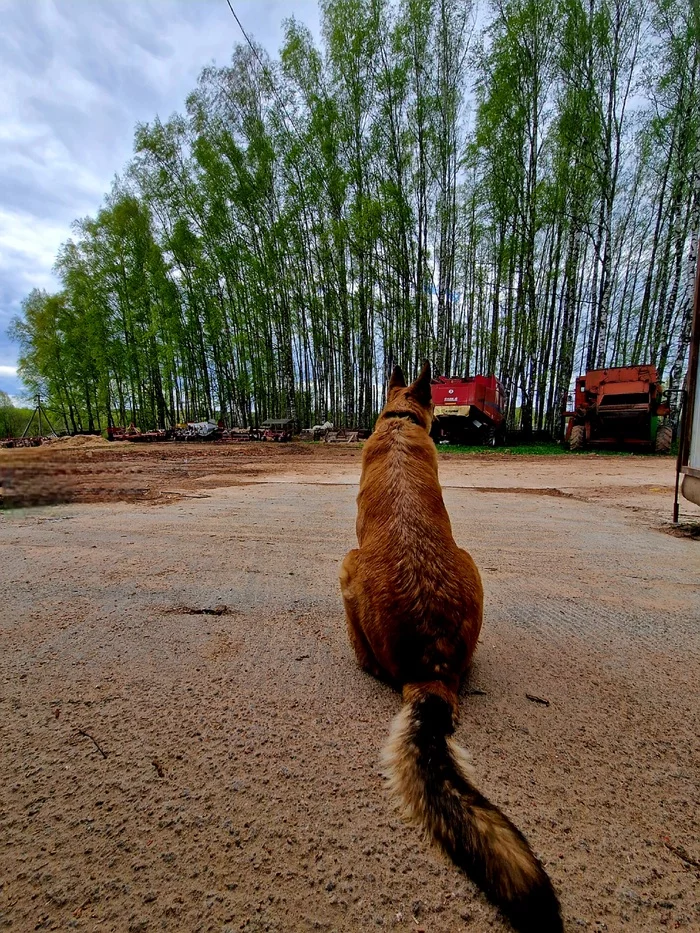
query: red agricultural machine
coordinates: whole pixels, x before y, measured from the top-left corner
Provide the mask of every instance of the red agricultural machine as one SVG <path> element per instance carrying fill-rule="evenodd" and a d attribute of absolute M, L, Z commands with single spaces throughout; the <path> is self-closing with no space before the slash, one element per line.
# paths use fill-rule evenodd
<path fill-rule="evenodd" d="M 672 425 L 665 420 L 671 411 L 663 399 L 663 390 L 656 368 L 651 364 L 589 371 L 576 379 L 574 410 L 566 413 L 569 418 L 566 435 L 571 450 L 579 450 L 587 446 L 630 446 L 651 447 L 659 453 L 670 453 L 673 436 Z"/>
<path fill-rule="evenodd" d="M 501 382 L 494 376 L 477 375 L 472 377 L 436 377 L 431 386 L 432 398 L 434 405 L 434 418 L 432 434 L 436 442 L 473 443 L 494 446 L 505 439 L 505 391 Z"/>

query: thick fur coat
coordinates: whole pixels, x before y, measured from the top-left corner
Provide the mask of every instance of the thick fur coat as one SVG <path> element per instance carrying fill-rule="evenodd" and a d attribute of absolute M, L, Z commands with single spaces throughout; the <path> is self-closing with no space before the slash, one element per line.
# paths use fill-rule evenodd
<path fill-rule="evenodd" d="M 459 687 L 472 658 L 482 624 L 483 591 L 479 573 L 470 555 L 455 544 L 438 477 L 437 451 L 429 435 L 432 419 L 430 368 L 427 362 L 417 380 L 408 387 L 398 366 L 391 375 L 387 403 L 363 452 L 356 531 L 359 545 L 345 556 L 340 575 L 349 636 L 360 666 L 403 691 L 404 707 L 393 722 L 384 760 L 389 786 L 407 818 L 421 825 L 448 856 L 469 875 L 522 933 L 560 933 L 563 929 L 557 898 L 542 866 L 517 828 L 474 787 L 463 749 L 451 738 L 457 721 Z"/>

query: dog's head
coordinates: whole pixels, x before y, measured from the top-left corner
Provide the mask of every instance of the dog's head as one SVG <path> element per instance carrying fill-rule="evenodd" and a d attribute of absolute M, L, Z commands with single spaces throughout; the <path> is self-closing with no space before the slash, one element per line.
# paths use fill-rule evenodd
<path fill-rule="evenodd" d="M 418 377 L 411 385 L 407 386 L 402 370 L 399 366 L 395 366 L 390 379 L 386 404 L 380 415 L 380 421 L 391 418 L 405 418 L 419 425 L 429 432 L 432 424 L 433 416 L 433 406 L 431 394 L 431 369 L 429 361 L 425 361 Z"/>

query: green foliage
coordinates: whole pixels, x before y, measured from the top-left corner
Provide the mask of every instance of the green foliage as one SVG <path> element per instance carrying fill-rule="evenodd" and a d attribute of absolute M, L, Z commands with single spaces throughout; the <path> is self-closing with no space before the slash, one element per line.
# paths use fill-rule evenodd
<path fill-rule="evenodd" d="M 24 407 L 16 407 L 13 403 L 9 395 L 4 391 L 0 391 L 0 438 L 15 437 L 21 436 L 32 415 L 32 410 Z"/>

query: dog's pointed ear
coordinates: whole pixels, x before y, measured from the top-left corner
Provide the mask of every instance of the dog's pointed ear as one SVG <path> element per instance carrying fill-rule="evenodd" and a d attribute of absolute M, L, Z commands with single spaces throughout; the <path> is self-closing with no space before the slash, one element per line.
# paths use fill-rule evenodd
<path fill-rule="evenodd" d="M 420 404 L 427 407 L 431 401 L 431 367 L 429 361 L 425 360 L 423 364 L 420 374 L 410 388 L 410 392 Z"/>
<path fill-rule="evenodd" d="M 405 378 L 402 369 L 397 364 L 392 371 L 389 383 L 389 391 L 399 388 L 404 388 L 406 384 Z"/>

